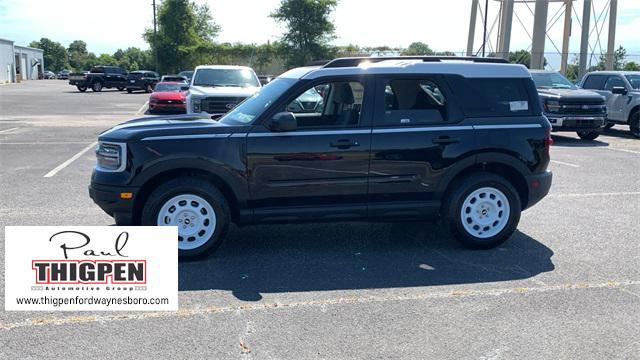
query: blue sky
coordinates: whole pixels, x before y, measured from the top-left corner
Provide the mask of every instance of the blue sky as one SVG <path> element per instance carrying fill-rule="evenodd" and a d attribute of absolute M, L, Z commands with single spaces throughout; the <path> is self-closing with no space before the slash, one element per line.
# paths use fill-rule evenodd
<path fill-rule="evenodd" d="M 99 54 L 103 52 L 112 53 L 117 49 L 132 46 L 148 48 L 141 35 L 145 28 L 151 25 L 151 0 L 56 0 L 0 0 L 0 38 L 10 39 L 23 46 L 34 40 L 45 36 L 66 45 L 76 39 L 86 40 L 89 50 Z M 414 41 L 423 41 L 436 50 L 464 51 L 466 45 L 470 0 L 397 0 L 391 1 L 351 0 L 340 0 L 333 17 L 337 30 L 335 44 L 343 44 L 406 46 Z M 280 0 L 196 0 L 210 5 L 216 22 L 222 26 L 223 32 L 218 36 L 218 41 L 257 43 L 276 40 L 283 31 L 268 15 L 278 4 Z M 640 62 L 640 0 L 619 0 L 617 44 L 625 46 L 631 54 L 639 54 L 633 59 Z M 530 47 L 530 38 L 514 17 L 511 46 L 512 50 Z M 517 4 L 516 10 L 526 27 L 531 31 L 533 17 L 523 4 Z M 573 25 L 570 51 L 578 51 L 580 28 L 575 20 Z M 550 37 L 560 48 L 562 27 L 560 20 L 550 31 Z M 489 17 L 490 25 L 497 12 L 497 1 L 490 0 Z M 549 18 L 561 7 L 563 3 L 550 3 Z M 598 14 L 608 0 L 593 0 Z M 601 37 L 602 47 L 606 49 L 606 25 Z M 576 1 L 577 14 L 581 14 L 582 1 Z M 546 50 L 553 53 L 554 47 L 548 40 Z M 480 43 L 480 30 L 478 26 L 476 44 Z"/>

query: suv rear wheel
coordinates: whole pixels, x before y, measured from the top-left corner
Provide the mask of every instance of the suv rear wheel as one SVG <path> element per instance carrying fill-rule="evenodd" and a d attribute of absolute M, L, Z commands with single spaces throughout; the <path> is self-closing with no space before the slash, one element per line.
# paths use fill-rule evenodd
<path fill-rule="evenodd" d="M 220 245 L 228 228 L 230 220 L 230 213 L 228 204 L 225 198 L 215 186 L 206 180 L 194 178 L 177 178 L 161 185 L 152 192 L 144 205 L 142 213 L 142 224 L 153 226 L 178 226 L 178 252 L 180 257 L 185 258 L 198 257 L 214 250 Z"/>
<path fill-rule="evenodd" d="M 462 179 L 455 184 L 453 189 L 445 200 L 444 217 L 453 235 L 466 246 L 485 249 L 492 248 L 501 244 L 509 238 L 515 230 L 520 219 L 521 207 L 520 197 L 515 189 L 505 178 L 489 173 L 474 173 Z"/>

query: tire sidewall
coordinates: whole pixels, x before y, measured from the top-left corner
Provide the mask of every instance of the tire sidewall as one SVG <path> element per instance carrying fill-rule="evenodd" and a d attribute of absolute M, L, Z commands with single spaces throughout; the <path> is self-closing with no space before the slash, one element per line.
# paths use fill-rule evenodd
<path fill-rule="evenodd" d="M 92 84 L 92 91 L 96 92 L 100 92 L 102 89 L 102 83 L 98 81 L 97 81 Z"/>
<path fill-rule="evenodd" d="M 205 181 L 189 179 L 177 179 L 168 182 L 158 187 L 149 197 L 144 205 L 141 218 L 142 225 L 153 226 L 157 226 L 157 217 L 160 210 L 165 203 L 172 198 L 178 195 L 187 194 L 192 194 L 204 198 L 212 207 L 216 216 L 216 227 L 212 235 L 208 241 L 198 248 L 186 250 L 178 250 L 179 257 L 185 259 L 190 259 L 197 258 L 219 247 L 227 231 L 230 220 L 230 214 L 228 205 L 223 195 L 211 184 Z"/>
<path fill-rule="evenodd" d="M 505 179 L 496 175 L 488 174 L 472 175 L 459 183 L 457 188 L 446 201 L 450 202 L 447 208 L 446 219 L 450 228 L 456 238 L 466 245 L 475 248 L 481 248 L 488 249 L 499 245 L 508 239 L 515 230 L 520 220 L 521 208 L 521 203 L 519 195 L 513 186 Z M 466 198 L 474 191 L 484 187 L 491 187 L 500 191 L 506 196 L 509 203 L 510 210 L 509 219 L 504 228 L 497 234 L 489 238 L 478 238 L 468 233 L 462 224 L 461 213 L 462 206 Z"/>
<path fill-rule="evenodd" d="M 631 117 L 629 125 L 630 127 L 630 131 L 633 137 L 640 138 L 640 112 L 635 112 Z M 635 131 L 637 133 L 634 133 L 634 129 Z"/>

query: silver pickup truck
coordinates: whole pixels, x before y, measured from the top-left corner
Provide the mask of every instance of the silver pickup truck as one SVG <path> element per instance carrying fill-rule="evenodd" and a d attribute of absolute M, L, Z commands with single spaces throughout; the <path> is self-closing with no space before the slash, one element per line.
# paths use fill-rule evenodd
<path fill-rule="evenodd" d="M 632 135 L 637 138 L 640 138 L 640 72 L 624 71 L 597 71 L 588 73 L 585 75 L 580 84 L 580 88 L 591 90 L 597 92 L 605 97 L 607 108 L 607 129 L 617 124 L 629 125 Z"/>

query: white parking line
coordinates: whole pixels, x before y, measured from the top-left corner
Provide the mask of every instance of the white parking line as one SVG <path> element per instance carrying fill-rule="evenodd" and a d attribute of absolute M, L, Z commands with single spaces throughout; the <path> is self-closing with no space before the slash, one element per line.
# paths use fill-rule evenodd
<path fill-rule="evenodd" d="M 629 153 L 638 154 L 640 155 L 640 151 L 631 150 L 619 148 L 611 147 L 606 147 L 606 149 L 623 152 Z"/>
<path fill-rule="evenodd" d="M 576 164 L 569 163 L 555 160 L 549 160 L 553 163 L 554 163 L 558 164 L 572 167 L 577 168 L 581 167 L 580 166 Z"/>
<path fill-rule="evenodd" d="M 17 126 L 16 128 L 12 128 L 3 130 L 0 130 L 0 134 L 10 133 L 11 131 L 19 129 L 18 128 Z"/>
<path fill-rule="evenodd" d="M 45 178 L 52 177 L 60 171 L 69 165 L 89 150 L 93 148 L 97 145 L 97 142 L 93 142 L 88 146 L 72 157 L 55 168 L 53 169 L 45 175 L 44 176 Z"/>
<path fill-rule="evenodd" d="M 143 111 L 148 104 L 149 102 L 150 101 L 146 101 L 136 113 L 136 115 L 140 115 L 144 112 Z"/>
<path fill-rule="evenodd" d="M 640 191 L 635 192 L 620 192 L 598 193 L 576 193 L 554 194 L 549 194 L 549 197 L 556 198 L 568 198 L 591 197 L 599 197 L 622 196 L 635 196 L 640 195 Z"/>

